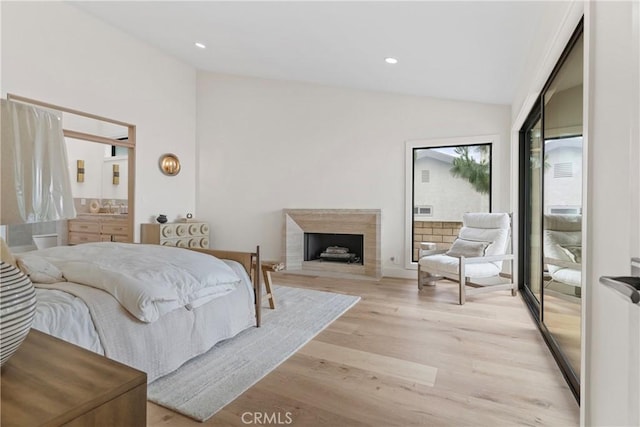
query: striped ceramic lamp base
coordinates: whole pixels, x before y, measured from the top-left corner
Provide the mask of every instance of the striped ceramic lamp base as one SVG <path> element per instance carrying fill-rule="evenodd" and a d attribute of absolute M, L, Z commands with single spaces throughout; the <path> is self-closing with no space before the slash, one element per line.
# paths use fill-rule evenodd
<path fill-rule="evenodd" d="M 13 265 L 3 262 L 0 266 L 0 366 L 4 364 L 16 351 L 30 330 L 35 312 L 36 304 L 35 289 L 29 278 Z"/>

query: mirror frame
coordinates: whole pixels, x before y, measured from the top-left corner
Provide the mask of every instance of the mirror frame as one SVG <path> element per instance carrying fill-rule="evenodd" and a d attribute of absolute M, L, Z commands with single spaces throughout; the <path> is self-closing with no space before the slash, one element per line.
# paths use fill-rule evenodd
<path fill-rule="evenodd" d="M 128 203 L 128 212 L 127 216 L 129 232 L 128 231 L 127 242 L 133 242 L 135 234 L 134 224 L 135 214 L 135 159 L 136 137 L 136 126 L 130 123 L 120 121 L 77 110 L 8 93 L 6 98 L 11 100 L 34 105 L 61 112 L 121 126 L 127 128 L 127 140 L 116 139 L 74 130 L 63 128 L 63 133 L 64 137 L 110 145 L 126 147 L 128 150 L 128 187 L 127 191 Z"/>

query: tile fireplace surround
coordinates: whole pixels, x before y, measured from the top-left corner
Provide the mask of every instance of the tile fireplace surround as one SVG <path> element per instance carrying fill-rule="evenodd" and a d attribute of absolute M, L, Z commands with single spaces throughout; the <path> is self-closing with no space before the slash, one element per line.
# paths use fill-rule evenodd
<path fill-rule="evenodd" d="M 284 219 L 283 224 L 284 258 L 287 270 L 298 270 L 349 274 L 350 275 L 359 275 L 377 279 L 381 277 L 380 216 L 382 212 L 378 209 L 284 209 L 283 214 Z M 364 265 L 333 262 L 309 261 L 304 261 L 304 233 L 362 234 L 364 238 Z"/>

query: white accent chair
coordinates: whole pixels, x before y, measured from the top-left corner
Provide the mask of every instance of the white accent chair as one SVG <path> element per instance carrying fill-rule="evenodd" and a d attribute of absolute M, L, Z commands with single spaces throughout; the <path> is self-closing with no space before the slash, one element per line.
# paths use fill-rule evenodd
<path fill-rule="evenodd" d="M 580 296 L 581 286 L 582 215 L 546 214 L 544 218 L 544 232 L 543 236 L 544 248 L 544 261 L 549 271 L 545 278 L 545 290 L 554 291 L 549 286 L 555 282 L 573 287 L 575 296 Z"/>
<path fill-rule="evenodd" d="M 507 213 L 464 213 L 463 218 L 463 225 L 456 240 L 448 251 L 442 249 L 439 253 L 420 257 L 418 264 L 418 289 L 423 289 L 424 284 L 435 286 L 436 281 L 446 279 L 458 282 L 459 286 L 459 305 L 464 304 L 467 295 L 497 290 L 510 290 L 514 297 L 517 292 L 517 286 L 512 279 L 512 274 L 502 274 L 503 261 L 509 261 L 513 273 L 513 254 L 508 252 L 511 245 L 511 216 Z"/>

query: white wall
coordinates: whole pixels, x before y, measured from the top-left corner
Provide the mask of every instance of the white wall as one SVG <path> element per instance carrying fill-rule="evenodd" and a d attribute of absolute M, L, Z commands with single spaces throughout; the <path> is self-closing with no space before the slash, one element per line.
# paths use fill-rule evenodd
<path fill-rule="evenodd" d="M 139 223 L 148 221 L 159 213 L 166 213 L 170 219 L 195 210 L 196 198 L 195 184 L 196 174 L 195 146 L 196 118 L 196 73 L 194 69 L 65 3 L 59 2 L 2 2 L 1 56 L 2 94 L 12 93 L 127 122 L 137 125 L 136 191 L 136 235 L 139 235 Z M 157 165 L 160 155 L 166 152 L 174 152 L 182 161 L 182 170 L 177 177 L 168 177 L 160 173 Z"/>
<path fill-rule="evenodd" d="M 67 147 L 68 165 L 69 173 L 71 180 L 71 188 L 74 198 L 102 199 L 102 172 L 105 155 L 105 145 L 96 143 L 90 143 L 83 141 L 69 138 L 65 138 Z M 84 160 L 84 165 L 85 173 L 83 182 L 77 182 L 77 160 Z"/>
<path fill-rule="evenodd" d="M 260 243 L 266 260 L 281 258 L 282 208 L 382 208 L 382 241 L 383 275 L 404 274 L 405 235 L 404 230 L 405 140 L 489 134 L 499 134 L 508 142 L 509 106 L 477 104 L 345 89 L 308 84 L 223 75 L 198 72 L 198 152 L 199 164 L 198 217 L 212 224 L 212 247 L 246 250 Z M 508 209 L 509 170 L 497 166 L 494 170 L 495 189 L 495 210 Z M 495 165 L 508 164 L 509 154 L 507 146 L 494 147 Z M 393 256 L 395 265 L 388 259 Z"/>
<path fill-rule="evenodd" d="M 638 134 L 629 131 L 638 129 L 638 107 L 637 80 L 639 76 L 637 65 L 633 63 L 640 49 L 640 42 L 632 36 L 638 25 L 638 16 L 633 16 L 631 2 L 596 2 L 591 5 L 591 57 L 590 72 L 593 76 L 591 85 L 589 164 L 589 206 L 588 237 L 591 264 L 587 276 L 593 286 L 588 307 L 590 319 L 587 372 L 590 384 L 587 397 L 587 425 L 640 425 L 640 382 L 638 350 L 640 343 L 640 306 L 633 306 L 616 293 L 597 282 L 602 275 L 628 275 L 630 271 L 630 256 L 640 256 L 635 245 L 636 236 L 632 236 L 632 223 L 637 224 L 640 218 L 632 209 L 640 197 L 632 182 L 639 164 L 629 160 L 639 142 Z"/>
<path fill-rule="evenodd" d="M 563 30 L 567 27 L 576 27 L 579 17 L 583 14 L 583 9 L 579 1 L 550 1 L 544 3 L 545 9 L 538 23 L 537 31 L 530 46 L 528 47 L 526 65 L 524 69 L 524 73 L 517 86 L 512 104 L 512 124 L 522 123 L 531 109 L 533 102 L 540 92 L 555 65 L 571 34 Z M 517 205 L 517 199 L 513 202 Z"/>

